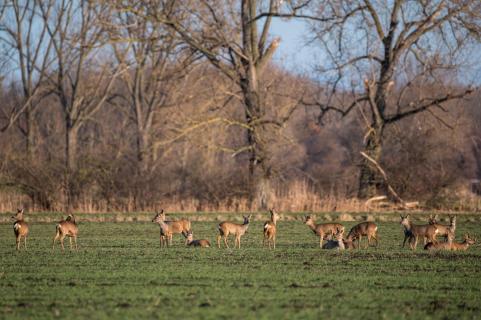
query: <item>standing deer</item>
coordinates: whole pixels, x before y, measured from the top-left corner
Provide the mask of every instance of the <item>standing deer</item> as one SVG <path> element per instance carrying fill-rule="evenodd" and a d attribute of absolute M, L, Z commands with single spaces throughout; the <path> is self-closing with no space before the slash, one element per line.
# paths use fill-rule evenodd
<path fill-rule="evenodd" d="M 338 223 L 326 223 L 316 224 L 311 216 L 306 216 L 304 222 L 313 232 L 315 234 L 320 237 L 320 248 L 322 248 L 322 245 L 324 237 L 331 236 L 331 237 L 340 233 L 344 233 L 344 226 Z"/>
<path fill-rule="evenodd" d="M 163 209 L 161 209 L 161 211 L 156 214 L 152 221 L 160 224 L 160 221 L 162 221 L 170 227 L 169 229 L 171 233 L 170 241 L 170 245 L 172 245 L 172 235 L 175 234 L 182 234 L 186 239 L 188 233 L 191 229 L 191 225 L 190 221 L 186 219 L 182 219 L 177 221 L 166 221 L 166 216 Z M 165 241 L 165 234 L 163 239 L 162 228 L 161 229 L 161 236 L 160 234 L 161 245 L 162 247 L 162 242 L 164 238 Z M 187 245 L 187 240 L 185 242 Z"/>
<path fill-rule="evenodd" d="M 278 213 L 273 209 L 270 210 L 271 218 L 270 216 L 270 221 L 266 221 L 264 224 L 263 233 L 264 237 L 263 238 L 263 246 L 265 246 L 266 241 L 268 244 L 270 250 L 271 248 L 271 242 L 273 245 L 274 250 L 276 247 L 276 224 L 279 217 Z"/>
<path fill-rule="evenodd" d="M 404 232 L 405 235 L 402 247 L 404 247 L 407 239 L 409 239 L 410 246 L 413 251 L 417 248 L 417 244 L 419 237 L 422 237 L 425 245 L 428 239 L 430 242 L 437 243 L 436 238 L 437 232 L 438 234 L 438 229 L 433 225 L 428 224 L 426 225 L 416 225 L 412 224 L 409 220 L 409 214 L 403 217 L 401 214 L 401 219 L 400 224 L 404 226 L 405 229 Z"/>
<path fill-rule="evenodd" d="M 358 248 L 361 249 L 361 242 L 362 236 L 367 236 L 367 240 L 366 249 L 371 245 L 371 241 L 373 238 L 376 242 L 376 247 L 378 246 L 377 231 L 378 228 L 376 224 L 372 222 L 362 222 L 352 227 L 347 237 L 347 240 L 353 242 L 356 240 L 358 241 Z"/>
<path fill-rule="evenodd" d="M 74 239 L 75 247 L 76 251 L 78 249 L 77 244 L 78 227 L 76 223 L 75 218 L 73 214 L 69 214 L 66 219 L 61 221 L 57 223 L 56 228 L 56 234 L 53 240 L 53 249 L 54 251 L 56 240 L 60 238 L 61 247 L 64 252 L 64 239 L 67 235 L 69 237 L 70 247 L 72 251 L 72 238 Z"/>
<path fill-rule="evenodd" d="M 238 224 L 230 222 L 221 222 L 218 226 L 219 234 L 217 237 L 217 242 L 219 249 L 221 246 L 220 241 L 223 237 L 225 246 L 229 248 L 227 241 L 228 234 L 232 234 L 235 236 L 235 240 L 234 249 L 237 244 L 240 250 L 240 241 L 241 237 L 247 232 L 249 225 L 251 215 L 248 216 L 243 216 L 244 219 L 243 224 Z"/>
<path fill-rule="evenodd" d="M 189 231 L 187 237 L 187 244 L 188 246 L 201 247 L 209 247 L 211 246 L 210 242 L 206 239 L 200 239 L 194 240 L 193 237 L 193 232 L 191 231 Z"/>
<path fill-rule="evenodd" d="M 15 221 L 13 225 L 13 228 L 16 239 L 16 250 L 19 251 L 20 249 L 21 239 L 23 236 L 24 240 L 24 247 L 26 251 L 27 249 L 27 237 L 29 232 L 29 228 L 27 223 L 23 220 L 24 209 L 18 209 L 16 214 L 15 215 L 11 217 Z"/>
<path fill-rule="evenodd" d="M 172 245 L 172 238 L 173 234 L 171 226 L 167 224 L 164 220 L 165 219 L 165 215 L 163 215 L 163 209 L 162 212 L 156 214 L 156 215 L 152 220 L 152 222 L 157 223 L 159 224 L 160 228 L 160 247 L 163 248 L 164 246 L 169 247 L 167 246 Z"/>
<path fill-rule="evenodd" d="M 437 216 L 430 215 L 429 219 L 428 220 L 429 224 L 433 225 L 438 229 L 438 233 L 437 235 L 445 237 L 445 241 L 448 241 L 448 236 L 450 232 L 454 235 L 455 235 L 456 225 L 456 216 L 449 216 L 450 220 L 450 224 L 449 225 L 445 225 L 437 223 Z"/>

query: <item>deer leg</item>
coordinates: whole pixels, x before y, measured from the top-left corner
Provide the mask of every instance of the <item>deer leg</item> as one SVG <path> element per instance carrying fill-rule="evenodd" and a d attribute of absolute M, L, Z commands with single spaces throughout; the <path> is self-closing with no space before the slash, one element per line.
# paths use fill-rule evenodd
<path fill-rule="evenodd" d="M 373 237 L 373 238 L 376 242 L 375 246 L 378 247 L 378 240 L 376 235 L 371 236 Z"/>
<path fill-rule="evenodd" d="M 275 251 L 276 245 L 276 237 L 274 234 L 273 239 L 273 247 Z"/>
<path fill-rule="evenodd" d="M 73 237 L 75 246 L 75 250 L 78 251 L 77 238 L 77 236 L 75 236 Z"/>
<path fill-rule="evenodd" d="M 17 236 L 16 239 L 16 250 L 19 251 L 20 249 L 20 236 Z"/>
<path fill-rule="evenodd" d="M 412 250 L 416 250 L 417 247 L 418 237 L 417 238 L 415 235 L 414 240 L 412 244 Z"/>
<path fill-rule="evenodd" d="M 403 240 L 402 248 L 406 247 L 405 246 L 405 243 L 408 238 L 408 237 L 405 233 L 404 242 Z"/>
<path fill-rule="evenodd" d="M 217 237 L 217 242 L 218 248 L 220 248 L 220 244 L 221 236 L 220 233 Z"/>
<path fill-rule="evenodd" d="M 224 234 L 224 243 L 227 248 L 231 248 L 228 246 L 227 238 L 227 235 Z"/>
<path fill-rule="evenodd" d="M 64 250 L 64 239 L 65 235 L 62 234 L 60 237 L 60 241 L 62 249 L 63 252 Z"/>
<path fill-rule="evenodd" d="M 55 244 L 56 240 L 60 237 L 59 232 L 57 232 L 53 240 L 53 245 L 52 250 L 54 250 L 55 246 Z"/>
<path fill-rule="evenodd" d="M 70 250 L 72 250 L 72 237 L 69 237 L 69 240 Z"/>
<path fill-rule="evenodd" d="M 322 246 L 324 234 L 321 233 L 319 236 L 320 238 L 320 247 L 322 250 Z"/>

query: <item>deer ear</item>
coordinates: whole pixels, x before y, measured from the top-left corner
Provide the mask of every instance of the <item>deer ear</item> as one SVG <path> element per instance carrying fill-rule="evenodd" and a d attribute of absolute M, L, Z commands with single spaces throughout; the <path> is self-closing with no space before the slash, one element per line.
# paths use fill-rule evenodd
<path fill-rule="evenodd" d="M 160 214 L 164 213 L 164 209 L 161 209 L 160 212 Z"/>

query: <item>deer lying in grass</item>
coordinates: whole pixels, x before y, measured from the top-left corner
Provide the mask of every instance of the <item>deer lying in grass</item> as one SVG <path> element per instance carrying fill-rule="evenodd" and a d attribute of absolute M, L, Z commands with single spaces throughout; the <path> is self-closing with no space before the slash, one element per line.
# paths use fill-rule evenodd
<path fill-rule="evenodd" d="M 460 243 L 456 242 L 453 242 L 451 246 L 451 250 L 458 251 L 466 251 L 470 245 L 474 245 L 476 243 L 476 239 L 469 236 L 469 234 L 465 234 L 464 237 L 464 241 Z"/>
<path fill-rule="evenodd" d="M 322 244 L 325 237 L 330 236 L 331 238 L 336 235 L 344 232 L 344 226 L 338 223 L 326 223 L 316 224 L 314 220 L 311 216 L 306 216 L 304 222 L 313 232 L 315 234 L 320 237 L 320 248 L 322 248 Z"/>
<path fill-rule="evenodd" d="M 464 237 L 464 241 L 459 243 L 454 241 L 455 235 L 450 231 L 448 231 L 448 240 L 449 241 L 440 243 L 442 242 L 435 243 L 429 242 L 429 243 L 425 245 L 424 249 L 427 250 L 444 250 L 463 251 L 467 250 L 469 246 L 475 244 L 476 240 L 476 239 L 470 237 L 469 234 L 465 234 Z"/>
<path fill-rule="evenodd" d="M 412 224 L 409 220 L 409 214 L 405 216 L 401 216 L 401 222 L 399 223 L 405 227 L 404 233 L 405 235 L 402 247 L 404 247 L 407 239 L 409 239 L 410 246 L 412 250 L 416 250 L 419 237 L 422 237 L 425 245 L 428 239 L 430 242 L 437 243 L 436 238 L 437 232 L 438 234 L 438 229 L 433 225 L 428 224 L 426 225 L 416 225 Z"/>
<path fill-rule="evenodd" d="M 448 241 L 448 237 L 450 232 L 454 235 L 455 235 L 456 225 L 456 217 L 454 216 L 449 216 L 450 221 L 450 225 L 445 225 L 437 223 L 437 216 L 430 215 L 428 220 L 429 224 L 434 225 L 438 230 L 438 236 L 443 236 L 445 239 L 445 241 Z"/>
<path fill-rule="evenodd" d="M 69 214 L 66 219 L 59 222 L 56 226 L 56 234 L 53 240 L 53 250 L 54 250 L 57 239 L 60 239 L 61 247 L 64 252 L 64 238 L 69 236 L 70 248 L 72 251 L 72 238 L 74 239 L 75 247 L 76 251 L 78 249 L 77 244 L 78 227 L 76 223 L 75 218 L 73 214 Z"/>
<path fill-rule="evenodd" d="M 270 210 L 271 218 L 270 216 L 270 221 L 266 221 L 264 224 L 263 233 L 264 237 L 263 238 L 263 245 L 264 247 L 267 241 L 269 248 L 270 250 L 271 248 L 271 242 L 273 245 L 274 250 L 276 247 L 276 225 L 278 218 L 279 220 L 279 214 L 278 216 L 277 212 L 273 209 Z"/>
<path fill-rule="evenodd" d="M 206 239 L 202 239 L 194 240 L 193 237 L 193 232 L 191 231 L 189 231 L 187 237 L 187 244 L 188 246 L 201 247 L 209 247 L 211 246 L 210 242 Z"/>
<path fill-rule="evenodd" d="M 371 245 L 371 241 L 373 238 L 376 242 L 376 247 L 378 246 L 377 231 L 378 228 L 376 224 L 372 222 L 362 222 L 352 227 L 347 237 L 347 241 L 351 242 L 358 241 L 358 248 L 361 249 L 361 242 L 362 236 L 367 236 L 367 240 L 366 249 Z"/>
<path fill-rule="evenodd" d="M 20 250 L 21 239 L 23 236 L 24 240 L 24 247 L 26 251 L 27 249 L 27 237 L 29 232 L 29 228 L 27 223 L 23 220 L 24 209 L 18 209 L 16 214 L 14 216 L 10 217 L 15 220 L 14 225 L 13 223 L 13 228 L 16 239 L 16 251 Z"/>
<path fill-rule="evenodd" d="M 247 232 L 249 225 L 251 215 L 247 216 L 249 217 L 243 216 L 244 219 L 243 224 L 238 224 L 230 222 L 223 222 L 218 225 L 219 234 L 217 237 L 217 242 L 219 249 L 221 246 L 220 241 L 223 237 L 225 246 L 229 248 L 227 241 L 227 237 L 231 234 L 235 235 L 235 240 L 234 249 L 237 244 L 240 250 L 240 241 L 241 237 Z"/>
<path fill-rule="evenodd" d="M 170 236 L 167 240 L 169 240 L 169 245 L 172 245 L 172 236 L 175 234 L 182 234 L 186 239 L 188 233 L 191 229 L 191 225 L 190 221 L 186 219 L 182 219 L 177 221 L 166 221 L 166 216 L 163 209 L 160 210 L 152 220 L 152 222 L 159 223 L 160 225 L 160 221 L 162 221 L 169 226 L 168 231 L 169 229 L 169 236 Z M 160 242 L 162 248 L 162 242 L 166 242 L 166 235 L 162 233 L 162 229 L 161 227 Z M 187 245 L 187 240 L 185 242 Z"/>
<path fill-rule="evenodd" d="M 344 239 L 343 238 L 343 234 L 345 233 L 339 233 L 335 235 L 335 240 L 328 240 L 322 247 L 322 249 L 330 249 L 345 250 L 346 248 L 346 244 Z"/>

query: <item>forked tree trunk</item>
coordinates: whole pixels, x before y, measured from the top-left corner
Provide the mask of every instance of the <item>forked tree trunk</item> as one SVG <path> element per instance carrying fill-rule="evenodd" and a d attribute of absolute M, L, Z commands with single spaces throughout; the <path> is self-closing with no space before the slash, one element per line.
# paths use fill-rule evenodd
<path fill-rule="evenodd" d="M 379 195 L 384 195 L 386 190 L 384 182 L 377 169 L 373 164 L 363 157 L 360 167 L 358 198 L 364 199 Z M 383 125 L 376 128 L 373 128 L 366 140 L 364 148 L 364 152 L 378 163 L 380 162 L 382 151 L 382 139 Z"/>

